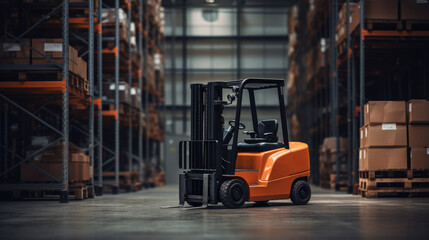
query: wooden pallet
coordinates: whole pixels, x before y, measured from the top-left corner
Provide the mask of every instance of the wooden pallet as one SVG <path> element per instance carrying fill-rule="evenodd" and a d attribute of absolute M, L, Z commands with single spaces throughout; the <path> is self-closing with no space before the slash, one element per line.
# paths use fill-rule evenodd
<path fill-rule="evenodd" d="M 417 178 L 429 178 L 429 170 L 410 170 L 398 169 L 396 170 L 386 170 L 366 171 L 359 171 L 359 178 L 371 179 L 384 178 L 406 178 L 410 179 Z"/>
<path fill-rule="evenodd" d="M 408 20 L 404 20 L 405 30 L 409 31 L 414 30 L 429 30 L 429 21 L 420 21 Z"/>
<path fill-rule="evenodd" d="M 425 195 L 429 195 L 429 175 L 428 171 L 394 170 L 381 170 L 379 171 L 361 171 L 359 174 L 359 194 L 363 197 L 371 197 L 394 196 L 404 196 Z"/>
<path fill-rule="evenodd" d="M 119 189 L 123 189 L 127 192 L 134 192 L 142 189 L 143 184 L 139 181 L 139 173 L 136 171 L 122 171 L 120 172 L 119 173 Z M 115 172 L 103 172 L 103 180 L 111 181 L 114 180 L 115 174 Z M 112 189 L 112 185 L 103 185 L 104 189 L 108 190 Z"/>
<path fill-rule="evenodd" d="M 403 23 L 402 21 L 394 20 L 372 20 L 368 19 L 367 21 L 366 19 L 366 29 L 370 31 L 373 30 L 402 30 L 403 28 Z"/>
<path fill-rule="evenodd" d="M 27 190 L 2 190 L 2 197 L 6 199 L 17 200 L 46 200 L 59 199 L 60 195 L 60 190 L 45 189 L 41 189 L 33 190 L 29 189 Z M 94 198 L 95 194 L 94 193 L 94 186 L 89 186 L 84 183 L 74 183 L 69 185 L 69 200 L 82 200 L 90 198 Z"/>
<path fill-rule="evenodd" d="M 339 183 L 338 190 L 341 191 L 347 191 L 348 189 L 348 182 L 346 181 L 340 181 Z M 330 189 L 335 190 L 336 190 L 336 184 L 335 182 L 331 182 L 330 185 Z"/>

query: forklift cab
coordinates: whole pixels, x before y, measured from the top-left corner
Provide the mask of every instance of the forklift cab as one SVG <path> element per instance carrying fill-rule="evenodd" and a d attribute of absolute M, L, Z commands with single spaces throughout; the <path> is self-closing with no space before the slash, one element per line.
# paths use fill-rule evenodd
<path fill-rule="evenodd" d="M 181 206 L 186 202 L 193 206 L 216 204 L 220 201 L 227 207 L 233 208 L 243 206 L 245 201 L 251 201 L 262 202 L 275 199 L 289 198 L 292 185 L 298 180 L 305 182 L 304 191 L 300 203 L 308 202 L 310 189 L 306 181 L 309 175 L 309 165 L 308 146 L 303 143 L 289 143 L 284 98 L 284 79 L 263 79 L 249 78 L 243 80 L 223 82 L 210 82 L 206 84 L 191 84 L 191 140 L 179 142 L 179 167 L 185 171 L 179 176 L 180 184 L 179 193 Z M 258 119 L 255 92 L 264 89 L 274 89 L 278 103 L 279 118 Z M 247 129 L 241 121 L 243 98 L 247 90 L 250 108 L 251 124 Z M 235 117 L 226 123 L 223 113 L 226 106 L 230 105 L 236 100 Z M 295 151 L 301 160 L 292 163 L 291 159 Z M 246 134 L 245 138 L 239 141 L 239 134 Z M 283 139 L 278 139 L 280 129 Z"/>
<path fill-rule="evenodd" d="M 233 144 L 230 146 L 236 146 L 236 152 L 263 152 L 284 147 L 286 146 L 283 144 L 288 142 L 287 138 L 287 132 L 285 114 L 284 100 L 279 98 L 283 98 L 283 80 L 280 82 L 274 82 L 273 79 L 258 80 L 248 79 L 243 86 L 238 87 L 232 86 L 233 93 L 228 94 L 228 104 L 231 104 L 236 98 L 238 99 L 237 103 L 235 120 L 228 121 L 229 127 L 225 130 L 222 142 L 224 146 L 230 145 L 230 142 L 236 129 L 236 122 L 238 122 L 238 130 L 237 137 L 239 133 L 242 129 L 242 133 L 248 136 L 241 141 Z M 258 120 L 257 105 L 255 100 L 255 96 L 258 91 L 269 89 L 277 89 L 278 99 L 278 107 L 280 114 L 280 119 L 266 119 Z M 237 112 L 240 112 L 238 118 L 242 117 L 243 99 L 244 97 L 248 97 L 248 101 L 250 106 L 251 126 L 246 126 L 238 119 L 237 121 Z M 282 135 L 286 137 L 282 142 L 279 142 L 278 132 L 279 128 L 279 123 L 280 121 L 283 133 Z M 247 90 L 248 94 L 244 94 Z M 253 130 L 245 130 L 249 128 Z M 241 92 L 235 89 L 242 90 Z"/>

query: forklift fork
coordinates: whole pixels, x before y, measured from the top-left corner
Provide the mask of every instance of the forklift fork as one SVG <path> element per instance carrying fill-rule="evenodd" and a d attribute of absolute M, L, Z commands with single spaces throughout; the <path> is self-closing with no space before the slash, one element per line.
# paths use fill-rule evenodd
<path fill-rule="evenodd" d="M 202 209 L 206 208 L 208 207 L 209 197 L 209 190 L 210 174 L 203 174 L 203 192 L 202 196 L 191 195 L 193 196 L 191 197 L 197 198 L 201 198 L 202 200 L 202 206 L 194 207 L 185 207 L 185 203 L 187 195 L 186 186 L 186 176 L 183 172 L 182 174 L 179 174 L 179 204 L 180 205 L 160 207 L 163 209 L 170 208 L 182 208 L 183 210 Z M 212 190 L 212 196 L 216 196 L 213 193 L 213 191 Z M 214 178 L 211 180 L 214 181 Z"/>

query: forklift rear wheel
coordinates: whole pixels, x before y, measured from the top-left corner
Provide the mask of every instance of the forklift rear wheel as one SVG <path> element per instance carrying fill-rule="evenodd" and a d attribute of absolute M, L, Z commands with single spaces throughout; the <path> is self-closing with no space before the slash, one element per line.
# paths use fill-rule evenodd
<path fill-rule="evenodd" d="M 228 208 L 239 208 L 243 206 L 246 200 L 247 194 L 247 188 L 244 182 L 239 179 L 233 179 L 223 182 L 220 188 L 220 198 L 222 202 L 223 205 Z"/>
<path fill-rule="evenodd" d="M 311 197 L 311 189 L 309 185 L 306 181 L 302 180 L 299 180 L 293 184 L 290 197 L 292 201 L 295 205 L 303 205 L 308 203 Z"/>

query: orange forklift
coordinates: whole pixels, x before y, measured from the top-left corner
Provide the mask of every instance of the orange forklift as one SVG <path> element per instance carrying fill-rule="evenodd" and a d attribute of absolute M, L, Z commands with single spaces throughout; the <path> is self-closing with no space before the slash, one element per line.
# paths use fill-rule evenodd
<path fill-rule="evenodd" d="M 284 80 L 278 79 L 263 79 L 249 78 L 243 80 L 223 82 L 210 82 L 206 84 L 191 84 L 191 140 L 179 142 L 179 168 L 184 170 L 179 176 L 179 198 L 180 206 L 184 206 L 185 202 L 194 207 L 203 207 L 220 202 L 227 208 L 241 208 L 246 201 L 264 204 L 270 200 L 285 199 L 290 198 L 295 205 L 307 204 L 311 196 L 311 189 L 308 183 L 310 172 L 309 154 L 307 144 L 298 142 L 289 142 L 284 99 Z M 268 119 L 258 120 L 255 94 L 264 89 L 271 89 L 271 97 L 278 98 L 280 119 Z M 239 143 L 239 132 L 247 128 L 240 121 L 243 101 L 246 101 L 246 107 L 250 107 L 252 129 L 241 133 L 248 135 Z M 226 131 L 223 113 L 226 106 L 231 105 L 236 101 L 235 114 L 235 119 L 229 121 Z M 280 120 L 283 141 L 279 140 L 277 134 Z M 248 100 L 243 100 L 244 93 L 248 96 Z"/>

